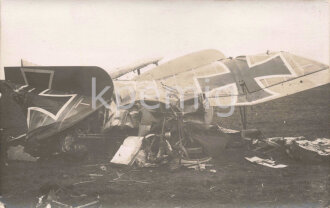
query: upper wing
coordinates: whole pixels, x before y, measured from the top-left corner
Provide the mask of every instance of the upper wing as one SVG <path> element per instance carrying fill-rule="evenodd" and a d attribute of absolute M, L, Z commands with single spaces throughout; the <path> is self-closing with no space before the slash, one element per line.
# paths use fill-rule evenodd
<path fill-rule="evenodd" d="M 102 106 L 101 102 L 96 102 L 95 108 L 92 108 L 92 93 L 94 88 L 96 94 L 97 94 L 107 87 L 110 88 L 101 96 L 106 102 L 110 102 L 113 91 L 113 84 L 109 75 L 102 69 L 98 67 L 50 67 L 33 66 L 29 67 L 5 67 L 5 71 L 6 81 L 1 85 L 2 91 L 5 91 L 12 96 L 9 96 L 18 102 L 26 114 L 26 121 L 28 132 L 28 137 L 39 140 L 51 136 L 72 126 L 94 112 Z M 96 78 L 94 87 L 92 85 L 92 78 Z"/>
<path fill-rule="evenodd" d="M 189 54 L 175 59 L 161 65 L 155 68 L 150 70 L 135 78 L 136 81 L 159 80 L 162 79 L 170 78 L 169 77 L 195 69 L 211 63 L 226 58 L 223 54 L 217 50 L 209 49 L 210 50 L 205 50 Z"/>
<path fill-rule="evenodd" d="M 129 105 L 137 101 L 153 102 L 160 102 L 165 103 L 172 99 L 167 93 L 178 94 L 177 88 L 178 89 L 187 85 L 195 87 L 191 72 L 197 68 L 201 68 L 217 61 L 226 58 L 221 52 L 210 49 L 193 53 L 177 58 L 152 69 L 129 81 L 115 80 L 114 81 L 115 90 L 117 105 Z M 185 100 L 193 97 L 196 95 L 190 91 L 185 91 Z M 197 92 L 196 90 L 192 90 L 192 92 Z M 176 81 L 180 82 L 179 86 Z M 173 90 L 170 93 L 169 90 Z"/>
<path fill-rule="evenodd" d="M 168 64 L 165 70 L 161 71 L 166 67 L 159 66 L 148 74 L 144 74 L 136 79 L 137 81 L 150 79 L 158 86 L 159 91 L 163 91 L 163 86 L 168 86 L 176 90 L 177 94 L 182 97 L 182 95 L 204 95 L 208 100 L 211 106 L 236 106 L 257 104 L 292 94 L 329 83 L 329 66 L 298 56 L 285 52 L 277 52 L 250 56 L 243 56 L 234 58 L 229 58 L 218 60 L 211 57 L 202 64 L 192 64 L 188 68 L 189 62 L 183 65 L 177 64 Z M 191 61 L 195 63 L 193 60 L 198 60 L 198 52 Z M 206 60 L 203 53 L 202 58 Z M 160 93 L 163 97 L 165 93 Z"/>
<path fill-rule="evenodd" d="M 196 84 L 199 88 L 208 98 L 212 106 L 227 105 L 234 105 L 238 106 L 247 105 L 253 105 L 268 101 L 326 84 L 330 83 L 329 74 L 329 66 L 325 65 L 321 63 L 285 52 L 275 52 L 277 53 L 261 54 L 252 56 L 238 57 L 234 59 L 227 59 L 222 61 L 221 65 L 225 72 L 203 76 L 195 77 Z M 205 90 L 208 85 L 209 89 Z"/>

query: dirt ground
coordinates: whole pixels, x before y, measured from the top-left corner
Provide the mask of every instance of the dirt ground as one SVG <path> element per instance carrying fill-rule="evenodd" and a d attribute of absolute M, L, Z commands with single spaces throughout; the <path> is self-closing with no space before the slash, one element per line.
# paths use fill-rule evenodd
<path fill-rule="evenodd" d="M 326 163 L 318 164 L 308 163 L 291 159 L 282 151 L 276 151 L 269 153 L 254 152 L 245 145 L 237 146 L 230 146 L 211 162 L 214 166 L 202 171 L 181 168 L 173 171 L 166 165 L 156 168 L 136 168 L 120 167 L 109 164 L 109 158 L 102 158 L 73 162 L 64 158 L 37 162 L 24 162 L 12 161 L 5 167 L 1 168 L 1 196 L 0 201 L 6 203 L 8 207 L 34 207 L 40 196 L 54 190 L 58 201 L 75 206 L 98 200 L 103 207 L 196 207 L 326 207 L 330 207 L 330 164 Z M 248 109 L 248 128 L 259 128 L 267 137 L 274 136 L 305 136 L 309 138 L 324 137 L 329 138 L 329 96 L 330 85 L 328 85 Z M 282 169 L 274 169 L 251 163 L 243 158 L 256 155 L 265 158 L 272 158 L 276 161 L 289 166 Z M 222 125 L 228 128 L 240 129 L 239 120 L 236 113 L 230 118 L 219 120 Z M 215 173 L 209 169 L 216 169 Z"/>

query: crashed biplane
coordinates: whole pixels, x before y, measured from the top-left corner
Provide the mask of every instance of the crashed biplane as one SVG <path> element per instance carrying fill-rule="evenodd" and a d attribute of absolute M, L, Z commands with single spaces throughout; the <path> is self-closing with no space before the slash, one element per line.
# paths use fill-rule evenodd
<path fill-rule="evenodd" d="M 85 151 L 84 145 L 79 145 L 79 138 L 104 135 L 111 137 L 113 129 L 133 128 L 138 129 L 137 136 L 143 136 L 150 132 L 161 135 L 165 138 L 176 137 L 173 141 L 167 140 L 172 146 L 178 145 L 186 155 L 184 147 L 191 139 L 187 139 L 185 127 L 189 125 L 199 125 L 206 129 L 213 125 L 214 116 L 226 117 L 231 115 L 234 107 L 240 108 L 242 126 L 246 129 L 246 120 L 245 107 L 269 101 L 329 83 L 329 66 L 321 63 L 285 52 L 269 52 L 255 55 L 239 56 L 235 58 L 227 57 L 217 50 L 204 50 L 180 57 L 155 67 L 143 73 L 140 70 L 149 65 L 158 65 L 159 58 L 146 61 L 109 73 L 99 67 L 79 66 L 36 66 L 22 63 L 21 67 L 5 67 L 5 80 L 1 81 L 1 87 L 2 115 L 6 114 L 7 104 L 18 108 L 21 114 L 25 116 L 25 122 L 19 128 L 19 132 L 11 135 L 5 132 L 13 126 L 7 126 L 6 121 L 2 120 L 3 135 L 7 135 L 6 140 L 8 144 L 23 140 L 26 152 L 36 156 L 66 152 L 76 152 Z M 120 79 L 121 76 L 138 70 L 138 74 L 129 80 Z M 226 110 L 221 113 L 213 111 L 218 107 Z M 199 143 L 206 143 L 197 139 Z"/>

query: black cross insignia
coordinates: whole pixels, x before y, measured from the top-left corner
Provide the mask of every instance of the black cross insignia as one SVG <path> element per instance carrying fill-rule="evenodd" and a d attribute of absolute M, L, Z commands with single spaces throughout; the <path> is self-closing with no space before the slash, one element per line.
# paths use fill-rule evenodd
<path fill-rule="evenodd" d="M 59 112 L 64 106 L 73 96 L 64 94 L 58 95 L 57 93 L 53 93 L 52 90 L 48 89 L 51 85 L 53 76 L 52 71 L 48 70 L 39 70 L 21 68 L 22 72 L 26 85 L 17 90 L 17 92 L 24 94 L 23 104 L 27 111 L 28 121 L 30 125 L 33 120 L 38 121 L 39 119 L 43 120 L 43 117 L 32 115 L 32 111 L 37 111 L 50 117 L 56 120 L 59 119 Z"/>
<path fill-rule="evenodd" d="M 46 91 L 45 95 L 35 94 L 36 93 L 31 94 L 28 96 L 27 105 L 28 108 L 34 107 L 38 108 L 43 109 L 46 111 L 47 111 L 55 116 L 56 116 L 61 109 L 72 97 L 73 96 L 64 96 L 66 95 L 60 96 L 55 96 L 57 97 L 50 96 L 48 96 L 52 94 L 47 92 Z"/>
<path fill-rule="evenodd" d="M 245 94 L 243 87 L 245 87 L 247 91 L 246 94 L 246 101 L 250 102 L 265 98 L 274 95 L 264 90 L 256 81 L 255 78 L 264 76 L 279 75 L 287 76 L 288 75 L 292 75 L 290 70 L 287 67 L 280 56 L 276 56 L 265 63 L 250 67 L 245 59 L 238 58 L 224 62 L 230 71 L 229 73 L 222 74 L 209 77 L 205 78 L 206 77 L 196 78 L 199 84 L 202 91 L 206 92 L 229 84 L 236 83 L 237 88 L 240 95 Z M 237 102 L 244 102 L 241 97 Z"/>

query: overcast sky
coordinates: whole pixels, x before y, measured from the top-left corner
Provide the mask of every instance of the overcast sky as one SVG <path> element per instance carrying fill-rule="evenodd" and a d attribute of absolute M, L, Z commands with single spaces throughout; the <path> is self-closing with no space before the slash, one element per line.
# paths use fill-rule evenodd
<path fill-rule="evenodd" d="M 198 50 L 212 48 L 220 50 L 227 56 L 233 56 L 260 53 L 269 50 L 280 50 L 287 51 L 329 64 L 329 14 L 328 1 L 243 1 L 143 1 L 135 2 L 131 1 L 73 0 L 45 0 L 41 1 L 29 0 L 3 0 L 1 7 L 1 63 L 0 78 L 3 78 L 2 66 L 18 66 L 22 58 L 41 65 L 95 65 L 110 70 L 142 59 L 163 56 L 165 61 L 174 57 Z"/>

